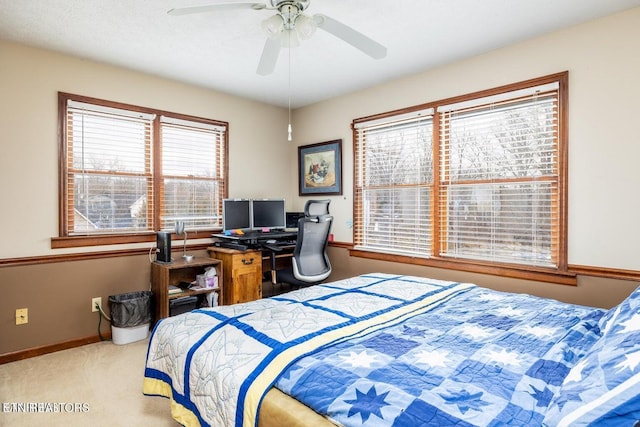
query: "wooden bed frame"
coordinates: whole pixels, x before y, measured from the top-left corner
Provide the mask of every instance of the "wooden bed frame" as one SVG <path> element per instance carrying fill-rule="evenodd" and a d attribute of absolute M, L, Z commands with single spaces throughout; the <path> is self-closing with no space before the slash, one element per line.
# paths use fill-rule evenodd
<path fill-rule="evenodd" d="M 336 425 L 327 419 L 300 402 L 277 389 L 272 387 L 265 396 L 260 407 L 258 418 L 258 427 L 280 427 L 284 426 L 291 427 L 336 427 Z"/>

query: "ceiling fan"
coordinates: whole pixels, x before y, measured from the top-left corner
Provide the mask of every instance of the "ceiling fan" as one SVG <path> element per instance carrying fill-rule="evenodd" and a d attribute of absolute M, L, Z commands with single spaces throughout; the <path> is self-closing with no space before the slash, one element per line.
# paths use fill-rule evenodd
<path fill-rule="evenodd" d="M 172 9 L 166 13 L 176 16 L 213 11 L 237 9 L 268 10 L 277 10 L 276 14 L 262 22 L 262 28 L 268 36 L 256 72 L 261 75 L 267 75 L 272 73 L 278 58 L 281 47 L 296 47 L 300 41 L 310 38 L 314 34 L 316 27 L 324 30 L 351 45 L 374 59 L 380 59 L 386 57 L 386 47 L 366 36 L 353 28 L 323 14 L 316 14 L 310 17 L 302 13 L 309 7 L 310 0 L 269 0 L 270 4 L 250 2 L 224 2 L 201 6 Z"/>

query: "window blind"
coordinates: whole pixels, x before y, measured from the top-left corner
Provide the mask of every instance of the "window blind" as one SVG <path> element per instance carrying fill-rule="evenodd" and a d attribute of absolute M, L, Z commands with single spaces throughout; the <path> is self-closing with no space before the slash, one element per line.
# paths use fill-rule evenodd
<path fill-rule="evenodd" d="M 153 115 L 111 108 L 104 108 L 90 104 L 69 102 L 66 112 L 66 149 L 67 165 L 66 174 L 67 192 L 66 208 L 68 235 L 148 230 L 151 226 L 152 211 L 148 202 L 152 197 L 151 148 Z"/>
<path fill-rule="evenodd" d="M 440 115 L 440 158 L 439 213 L 441 234 L 439 256 L 525 264 L 537 266 L 554 267 L 558 264 L 553 250 L 558 244 L 559 168 L 558 145 L 558 90 L 543 92 L 533 89 L 533 94 L 489 104 L 468 105 L 458 109 L 450 109 Z"/>
<path fill-rule="evenodd" d="M 519 269 L 525 266 L 566 271 L 566 105 L 567 72 L 427 104 L 433 108 L 415 107 L 354 120 L 354 247 L 361 250 L 462 262 Z"/>
<path fill-rule="evenodd" d="M 161 229 L 173 229 L 176 220 L 183 220 L 187 229 L 208 229 L 221 226 L 220 214 L 221 210 L 220 202 L 223 198 L 224 189 L 223 146 L 225 139 L 223 127 L 196 122 L 180 121 L 163 118 L 161 125 L 162 154 L 162 174 Z"/>
<path fill-rule="evenodd" d="M 221 202 L 226 195 L 228 123 L 63 93 L 59 93 L 59 103 L 61 110 L 61 151 L 64 157 L 61 162 L 61 204 L 60 237 L 78 237 L 78 245 L 85 246 L 106 242 L 129 243 L 135 241 L 149 241 L 147 234 L 161 230 L 173 231 L 177 220 L 184 221 L 186 229 L 196 231 L 213 231 L 221 226 Z"/>
<path fill-rule="evenodd" d="M 354 125 L 355 139 L 355 208 L 354 216 L 356 221 L 354 241 L 357 248 L 392 253 L 412 254 L 418 256 L 423 256 L 430 253 L 431 241 L 431 225 L 430 202 L 433 189 L 433 165 L 432 148 L 433 118 L 432 111 L 392 119 L 388 124 L 378 120 Z"/>

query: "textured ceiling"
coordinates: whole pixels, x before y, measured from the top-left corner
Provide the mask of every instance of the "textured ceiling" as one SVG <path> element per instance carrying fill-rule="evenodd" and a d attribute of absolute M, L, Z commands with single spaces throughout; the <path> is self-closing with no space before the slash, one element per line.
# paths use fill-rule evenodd
<path fill-rule="evenodd" d="M 640 0 L 320 0 L 312 0 L 306 15 L 324 14 L 356 29 L 387 47 L 388 53 L 384 59 L 374 60 L 329 33 L 318 30 L 313 37 L 294 49 L 282 49 L 274 72 L 266 77 L 255 73 L 265 40 L 260 22 L 274 14 L 269 10 L 227 10 L 180 16 L 167 15 L 168 9 L 211 4 L 217 0 L 0 0 L 0 38 L 87 58 L 165 77 L 280 106 L 288 106 L 290 92 L 292 108 L 302 106 L 485 52 L 546 33 L 640 5 Z"/>

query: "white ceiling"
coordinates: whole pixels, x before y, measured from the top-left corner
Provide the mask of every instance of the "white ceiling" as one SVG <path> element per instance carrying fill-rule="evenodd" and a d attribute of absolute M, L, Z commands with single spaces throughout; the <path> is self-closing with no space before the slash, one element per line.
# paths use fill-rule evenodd
<path fill-rule="evenodd" d="M 221 0 L 0 0 L 0 38 L 66 53 L 157 75 L 280 106 L 288 106 L 290 92 L 292 108 L 299 107 L 485 52 L 546 33 L 640 5 L 639 0 L 312 0 L 306 15 L 324 14 L 356 29 L 386 46 L 388 51 L 386 59 L 374 60 L 330 34 L 320 30 L 296 49 L 282 49 L 274 72 L 267 76 L 256 75 L 256 70 L 265 40 L 260 23 L 275 12 L 268 10 L 234 10 L 210 12 L 193 15 L 171 16 L 166 13 L 169 9 L 217 3 Z M 291 61 L 291 82 L 288 73 L 289 52 Z"/>

